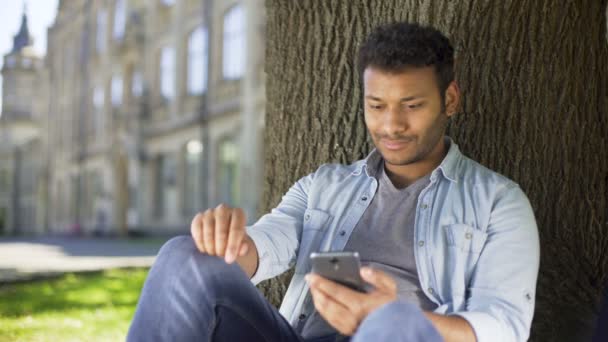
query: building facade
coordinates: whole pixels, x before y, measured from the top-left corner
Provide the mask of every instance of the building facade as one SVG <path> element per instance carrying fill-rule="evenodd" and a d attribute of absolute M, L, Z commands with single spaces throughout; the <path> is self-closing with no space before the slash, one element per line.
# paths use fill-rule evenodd
<path fill-rule="evenodd" d="M 32 47 L 32 38 L 29 33 L 27 17 L 24 12 L 18 33 L 13 37 L 13 46 L 10 52 L 4 56 L 4 61 L 2 71 L 3 80 L 2 107 L 2 116 L 0 116 L 0 233 L 9 233 L 15 231 L 30 233 L 34 232 L 37 225 L 39 200 L 39 176 L 43 163 L 37 158 L 41 153 L 41 145 L 38 107 L 32 105 L 32 99 L 43 95 L 44 85 L 39 84 L 38 79 L 42 74 L 42 59 L 34 51 Z"/>
<path fill-rule="evenodd" d="M 256 218 L 263 164 L 262 137 L 264 122 L 264 8 L 262 0 L 61 0 L 56 20 L 48 31 L 48 46 L 44 64 L 36 73 L 36 82 L 49 85 L 40 89 L 31 111 L 38 114 L 38 145 L 29 147 L 41 156 L 39 170 L 35 174 L 36 208 L 39 212 L 33 231 L 49 233 L 120 234 L 135 232 L 166 234 L 187 232 L 192 217 L 202 209 L 224 203 L 245 208 L 251 221 Z M 15 160 L 14 152 L 0 157 Z"/>

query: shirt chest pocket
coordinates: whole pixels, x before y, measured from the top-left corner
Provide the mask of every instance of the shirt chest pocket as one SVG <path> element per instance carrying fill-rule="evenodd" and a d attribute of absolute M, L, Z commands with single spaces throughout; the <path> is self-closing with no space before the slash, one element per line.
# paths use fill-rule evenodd
<path fill-rule="evenodd" d="M 311 268 L 309 256 L 311 252 L 318 252 L 324 236 L 329 230 L 329 225 L 332 219 L 331 215 L 324 211 L 316 209 L 307 209 L 305 212 L 302 233 L 301 233 L 295 272 L 300 274 L 304 274 L 309 272 Z"/>
<path fill-rule="evenodd" d="M 465 295 L 465 291 L 468 286 L 472 273 L 475 268 L 487 238 L 487 233 L 465 224 L 453 224 L 444 226 L 447 249 L 443 265 L 447 268 L 444 274 L 451 274 L 451 279 L 450 283 L 452 287 L 453 295 Z"/>
<path fill-rule="evenodd" d="M 447 245 L 452 248 L 464 253 L 480 253 L 484 246 L 488 234 L 465 224 L 452 224 L 444 227 L 446 232 Z"/>

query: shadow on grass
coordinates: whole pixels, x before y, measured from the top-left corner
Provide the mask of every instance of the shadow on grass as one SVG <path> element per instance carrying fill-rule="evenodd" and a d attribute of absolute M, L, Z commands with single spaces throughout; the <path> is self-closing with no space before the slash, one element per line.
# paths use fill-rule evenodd
<path fill-rule="evenodd" d="M 63 312 L 74 310 L 94 310 L 103 308 L 126 309 L 124 308 L 134 309 L 146 276 L 149 269 L 117 269 L 113 270 L 80 274 L 70 273 L 55 279 L 25 283 L 7 284 L 0 285 L 0 316 L 7 317 L 16 317 L 36 314 L 53 313 L 59 315 Z"/>

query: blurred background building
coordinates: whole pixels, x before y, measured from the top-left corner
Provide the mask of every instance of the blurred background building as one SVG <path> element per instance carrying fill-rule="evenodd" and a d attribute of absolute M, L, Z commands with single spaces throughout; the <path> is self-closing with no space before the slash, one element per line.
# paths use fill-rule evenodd
<path fill-rule="evenodd" d="M 245 208 L 250 222 L 257 218 L 257 205 L 260 197 L 263 165 L 264 90 L 264 5 L 262 0 L 60 0 L 56 22 L 48 29 L 46 57 L 37 56 L 32 52 L 26 12 L 10 52 L 4 56 L 2 114 L 0 121 L 0 230 L 9 234 L 55 233 L 112 234 L 140 233 L 171 234 L 188 231 L 191 219 L 200 210 L 223 203 Z"/>

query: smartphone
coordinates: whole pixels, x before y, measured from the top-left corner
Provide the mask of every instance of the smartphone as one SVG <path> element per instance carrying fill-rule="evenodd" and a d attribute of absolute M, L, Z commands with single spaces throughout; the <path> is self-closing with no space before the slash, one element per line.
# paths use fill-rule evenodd
<path fill-rule="evenodd" d="M 335 282 L 343 285 L 360 292 L 365 292 L 365 284 L 360 275 L 360 260 L 358 252 L 320 252 L 318 253 L 311 253 L 310 257 L 312 265 L 312 272 Z"/>

